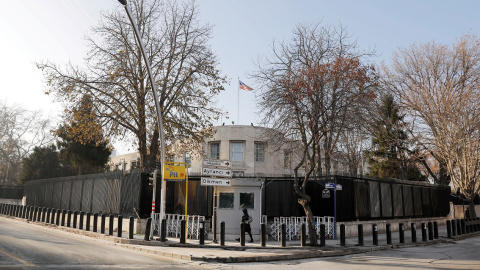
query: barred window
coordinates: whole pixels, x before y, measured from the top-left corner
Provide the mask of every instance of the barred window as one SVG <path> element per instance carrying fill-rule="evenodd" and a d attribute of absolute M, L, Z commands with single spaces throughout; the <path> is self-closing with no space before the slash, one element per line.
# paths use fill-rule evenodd
<path fill-rule="evenodd" d="M 211 143 L 210 144 L 210 158 L 213 159 L 220 159 L 220 143 L 218 142 L 213 142 Z"/>
<path fill-rule="evenodd" d="M 255 157 L 255 161 L 258 162 L 264 162 L 265 160 L 265 144 L 260 142 L 256 142 L 255 145 L 255 154 L 254 152 Z"/>

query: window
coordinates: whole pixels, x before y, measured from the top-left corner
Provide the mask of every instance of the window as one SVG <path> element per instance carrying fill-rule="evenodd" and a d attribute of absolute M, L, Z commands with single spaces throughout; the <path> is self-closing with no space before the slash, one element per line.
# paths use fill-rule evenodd
<path fill-rule="evenodd" d="M 184 162 L 187 163 L 188 168 L 191 168 L 191 154 L 188 152 L 184 154 Z"/>
<path fill-rule="evenodd" d="M 218 142 L 212 142 L 214 143 L 210 143 L 210 158 L 213 159 L 220 159 L 220 143 Z"/>
<path fill-rule="evenodd" d="M 254 152 L 255 157 L 255 161 L 258 162 L 264 162 L 265 160 L 265 144 L 260 142 L 256 142 L 255 145 L 255 154 Z"/>
<path fill-rule="evenodd" d="M 232 142 L 231 145 L 231 158 L 230 156 L 231 161 L 243 161 L 244 159 L 244 143 L 242 142 Z"/>
<path fill-rule="evenodd" d="M 253 191 L 252 193 L 241 192 L 240 195 L 240 209 L 246 208 L 249 209 L 253 209 L 254 207 L 254 195 Z"/>
<path fill-rule="evenodd" d="M 291 157 L 290 159 L 291 153 L 289 151 L 285 151 L 284 154 L 284 169 L 290 169 Z"/>
<path fill-rule="evenodd" d="M 219 208 L 222 209 L 233 209 L 234 207 L 234 193 L 219 193 Z"/>

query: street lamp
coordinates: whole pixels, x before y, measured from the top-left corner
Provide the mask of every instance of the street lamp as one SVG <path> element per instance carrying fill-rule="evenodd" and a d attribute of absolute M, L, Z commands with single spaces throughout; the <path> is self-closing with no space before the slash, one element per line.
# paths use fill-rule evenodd
<path fill-rule="evenodd" d="M 141 50 L 144 60 L 145 61 L 154 98 L 157 115 L 158 122 L 157 123 L 160 134 L 161 146 L 161 157 L 162 175 L 161 179 L 164 179 L 163 173 L 163 169 L 165 158 L 165 141 L 163 125 L 162 111 L 159 102 L 157 93 L 157 89 L 153 75 L 151 71 L 151 67 L 146 52 L 145 48 L 141 39 L 139 31 L 131 11 L 127 4 L 127 0 L 118 0 L 124 7 L 127 13 L 129 19 L 134 30 L 135 36 Z M 165 181 L 161 180 L 162 185 L 161 188 L 162 193 L 161 195 L 161 199 L 160 220 L 164 219 L 165 211 L 165 200 L 166 194 Z M 155 205 L 155 201 L 156 191 L 154 187 L 153 191 L 152 206 Z M 152 207 L 152 221 L 155 221 L 155 209 L 156 208 Z M 151 226 L 151 238 L 153 235 L 153 230 L 154 226 Z"/>

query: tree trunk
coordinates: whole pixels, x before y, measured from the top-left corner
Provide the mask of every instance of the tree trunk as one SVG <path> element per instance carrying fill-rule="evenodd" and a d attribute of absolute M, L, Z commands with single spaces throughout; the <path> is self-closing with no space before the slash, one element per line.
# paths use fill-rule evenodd
<path fill-rule="evenodd" d="M 301 204 L 305 212 L 307 218 L 308 234 L 310 241 L 310 246 L 316 246 L 318 245 L 317 241 L 316 228 L 315 229 L 313 214 L 310 207 L 309 202 L 307 199 L 303 198 L 299 198 L 297 203 Z"/>

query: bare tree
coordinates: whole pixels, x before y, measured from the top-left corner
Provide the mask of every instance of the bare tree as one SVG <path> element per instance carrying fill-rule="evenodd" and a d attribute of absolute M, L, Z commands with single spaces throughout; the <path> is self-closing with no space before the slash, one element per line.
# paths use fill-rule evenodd
<path fill-rule="evenodd" d="M 299 163 L 295 164 L 294 173 L 294 189 L 306 214 L 309 228 L 310 245 L 316 245 L 316 238 L 313 220 L 313 215 L 309 205 L 311 198 L 307 193 L 306 187 L 308 179 L 313 175 L 330 174 L 330 162 L 332 154 L 341 132 L 345 127 L 350 113 L 357 103 L 370 97 L 370 89 L 375 83 L 375 77 L 372 68 L 361 61 L 369 54 L 357 51 L 356 42 L 351 42 L 344 28 L 336 29 L 316 24 L 312 25 L 299 25 L 294 29 L 292 41 L 273 45 L 273 56 L 266 60 L 265 64 L 259 64 L 257 72 L 252 75 L 262 87 L 259 105 L 264 116 L 262 123 L 281 133 L 286 137 L 301 142 Z M 298 171 L 302 166 L 306 167 L 304 178 L 299 176 Z"/>
<path fill-rule="evenodd" d="M 56 65 L 48 62 L 37 64 L 43 71 L 47 85 L 46 93 L 52 93 L 65 104 L 67 118 L 72 118 L 74 109 L 79 106 L 82 97 L 86 95 L 91 97 L 94 111 L 104 128 L 106 136 L 123 137 L 135 136 L 140 156 L 140 166 L 145 169 L 154 167 L 159 150 L 159 133 L 156 122 L 155 106 L 148 82 L 146 69 L 139 46 L 135 41 L 133 30 L 125 13 L 119 6 L 118 10 L 103 15 L 103 20 L 98 27 L 93 28 L 93 35 L 86 38 L 90 48 L 84 68 L 77 67 L 70 64 L 63 70 Z M 211 34 L 212 26 L 200 24 L 197 18 L 197 11 L 194 1 L 182 2 L 158 0 L 135 0 L 129 2 L 135 17 L 150 60 L 158 89 L 159 102 L 163 112 L 166 140 L 171 142 L 175 139 L 193 139 L 198 141 L 211 131 L 211 124 L 219 115 L 219 110 L 212 105 L 215 97 L 223 88 L 224 78 L 220 76 L 217 59 L 208 44 Z"/>
<path fill-rule="evenodd" d="M 28 155 L 35 146 L 41 146 L 52 142 L 52 137 L 49 132 L 49 127 L 50 121 L 42 116 L 41 112 L 37 111 L 28 111 L 17 105 L 9 106 L 6 102 L 2 101 L 0 103 L 0 182 L 4 185 L 9 185 L 18 184 L 17 179 L 19 175 L 21 167 L 22 159 Z"/>
<path fill-rule="evenodd" d="M 451 46 L 444 45 L 433 42 L 421 45 L 413 45 L 405 49 L 401 49 L 394 54 L 391 68 L 385 67 L 386 85 L 398 95 L 403 106 L 418 123 L 416 137 L 434 155 L 443 162 L 454 186 L 460 188 L 461 192 L 470 200 L 470 213 L 475 216 L 473 198 L 478 194 L 480 187 L 480 40 L 475 36 L 463 36 L 459 41 Z"/>

